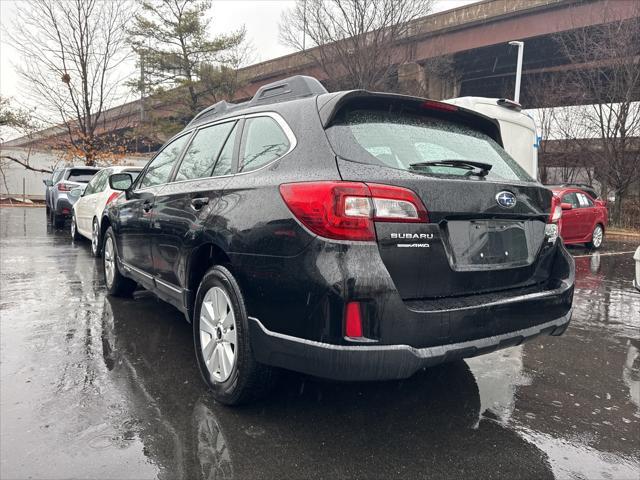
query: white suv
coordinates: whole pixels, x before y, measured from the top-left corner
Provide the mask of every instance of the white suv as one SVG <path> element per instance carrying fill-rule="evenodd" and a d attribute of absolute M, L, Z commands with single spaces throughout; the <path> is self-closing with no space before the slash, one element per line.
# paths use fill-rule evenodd
<path fill-rule="evenodd" d="M 135 180 L 142 168 L 125 166 L 113 166 L 104 169 L 97 173 L 81 193 L 81 189 L 76 189 L 73 193 L 81 196 L 73 206 L 73 211 L 71 225 L 71 235 L 74 240 L 80 239 L 81 236 L 91 240 L 91 254 L 98 257 L 101 253 L 102 239 L 103 234 L 101 226 L 103 213 L 106 207 L 122 192 L 110 189 L 108 180 L 110 175 L 123 172 L 130 173 Z"/>

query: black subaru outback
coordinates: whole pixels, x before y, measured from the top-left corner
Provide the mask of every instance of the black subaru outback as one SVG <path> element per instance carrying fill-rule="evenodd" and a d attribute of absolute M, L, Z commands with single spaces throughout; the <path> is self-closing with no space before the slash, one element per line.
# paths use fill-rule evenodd
<path fill-rule="evenodd" d="M 205 110 L 159 151 L 133 183 L 126 172 L 110 176 L 111 187 L 124 191 L 103 219 L 105 281 L 111 295 L 129 295 L 139 283 L 182 311 L 192 323 L 197 362 L 216 399 L 229 405 L 247 401 L 266 391 L 278 367 L 337 380 L 373 380 L 406 378 L 423 367 L 519 344 L 539 334 L 562 335 L 571 317 L 575 265 L 557 235 L 561 209 L 550 192 L 533 179 L 502 149 L 499 127 L 494 120 L 449 104 L 401 95 L 355 91 L 328 93 L 316 79 L 297 76 L 263 87 L 245 104 L 218 103 Z"/>

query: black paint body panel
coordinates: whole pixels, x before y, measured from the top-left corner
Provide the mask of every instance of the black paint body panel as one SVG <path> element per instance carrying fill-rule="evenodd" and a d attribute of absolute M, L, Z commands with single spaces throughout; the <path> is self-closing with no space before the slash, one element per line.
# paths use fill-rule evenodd
<path fill-rule="evenodd" d="M 406 376 L 416 368 L 448 358 L 446 354 L 429 356 L 430 360 L 408 360 L 415 353 L 379 353 L 391 363 L 376 363 L 377 349 L 402 345 L 405 351 L 480 341 L 474 346 L 456 348 L 452 358 L 510 345 L 534 335 L 536 326 L 556 322 L 537 333 L 561 333 L 570 317 L 574 278 L 573 261 L 559 240 L 552 244 L 543 238 L 552 195 L 537 183 L 505 183 L 440 180 L 399 171 L 390 172 L 336 158 L 324 131 L 314 97 L 236 111 L 229 116 L 275 111 L 290 127 L 298 142 L 290 153 L 257 171 L 219 177 L 169 183 L 160 187 L 126 193 L 108 209 L 108 218 L 115 231 L 120 270 L 180 309 L 190 318 L 197 285 L 192 279 L 194 271 L 212 265 L 208 253 L 222 255 L 239 283 L 246 302 L 248 315 L 259 322 L 251 322 L 256 358 L 269 364 L 333 378 L 366 379 Z M 280 195 L 279 186 L 285 182 L 353 180 L 403 186 L 414 190 L 424 201 L 430 216 L 427 224 L 376 223 L 377 242 L 330 241 L 312 234 L 294 218 Z M 447 222 L 480 221 L 530 222 L 531 248 L 526 263 L 510 264 L 504 260 L 464 271 L 460 244 L 451 245 Z M 378 368 L 347 373 L 335 373 L 348 365 L 314 354 L 298 356 L 306 341 L 315 343 L 309 353 L 325 346 L 372 348 L 356 355 L 353 366 L 361 365 L 365 358 L 377 365 L 391 365 L 391 371 Z M 343 321 L 346 302 L 361 301 L 366 344 L 345 338 Z M 398 248 L 390 233 L 430 234 L 429 248 Z M 495 203 L 495 195 L 506 188 L 518 196 L 518 206 L 508 213 Z M 494 345 L 485 338 L 522 330 L 528 331 Z M 208 197 L 208 203 L 198 211 L 192 208 L 193 198 Z M 152 201 L 151 213 L 142 211 L 143 202 Z"/>

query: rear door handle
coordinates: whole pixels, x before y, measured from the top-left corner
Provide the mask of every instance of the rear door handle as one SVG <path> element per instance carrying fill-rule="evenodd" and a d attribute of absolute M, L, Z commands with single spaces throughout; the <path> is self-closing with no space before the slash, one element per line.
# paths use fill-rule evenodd
<path fill-rule="evenodd" d="M 193 198 L 191 201 L 191 205 L 194 210 L 199 210 L 204 206 L 208 204 L 209 204 L 210 199 L 207 197 L 199 197 L 197 198 Z"/>

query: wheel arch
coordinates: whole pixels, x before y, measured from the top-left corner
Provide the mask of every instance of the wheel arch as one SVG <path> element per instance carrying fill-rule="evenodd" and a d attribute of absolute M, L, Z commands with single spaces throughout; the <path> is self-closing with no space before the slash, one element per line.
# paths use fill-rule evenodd
<path fill-rule="evenodd" d="M 99 231 L 100 233 L 100 239 L 98 239 L 102 242 L 106 233 L 106 232 L 111 225 L 111 221 L 107 215 L 103 215 L 101 219 L 100 218 L 99 220 L 97 216 L 93 216 L 95 220 L 98 220 L 100 229 Z"/>
<path fill-rule="evenodd" d="M 187 305 L 189 313 L 188 317 L 190 318 L 193 311 L 193 305 L 199 284 L 207 271 L 214 265 L 223 265 L 233 272 L 231 261 L 229 255 L 218 245 L 212 242 L 208 242 L 199 246 L 192 251 L 186 263 L 186 288 L 190 293 L 190 297 Z"/>

